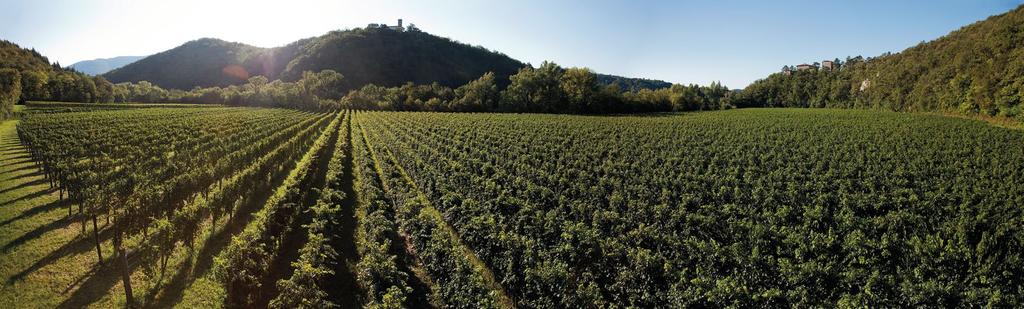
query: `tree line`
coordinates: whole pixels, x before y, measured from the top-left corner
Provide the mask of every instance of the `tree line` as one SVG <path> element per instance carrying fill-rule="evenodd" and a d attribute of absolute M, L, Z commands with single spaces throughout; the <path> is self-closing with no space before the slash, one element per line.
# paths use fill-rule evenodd
<path fill-rule="evenodd" d="M 499 91 L 494 74 L 488 73 L 475 80 L 453 90 L 436 84 L 426 85 L 407 84 L 399 87 L 386 88 L 373 85 L 368 85 L 348 93 L 340 102 L 342 107 L 369 110 L 497 112 L 592 114 L 683 111 L 730 108 L 731 91 L 717 82 L 707 86 L 692 85 L 686 86 L 677 84 L 667 88 L 655 89 L 623 90 L 618 84 L 602 85 L 598 80 L 598 75 L 586 68 L 563 68 L 552 62 L 545 62 L 539 67 L 526 66 L 511 76 L 508 87 Z"/>
<path fill-rule="evenodd" d="M 15 103 L 29 101 L 53 101 L 99 103 L 116 101 L 113 95 L 116 87 L 102 77 L 89 76 L 75 71 L 19 71 L 15 69 L 6 68 L 0 70 L 0 101 L 3 107 L 3 115 L 7 115 Z"/>
<path fill-rule="evenodd" d="M 526 66 L 511 76 L 508 86 L 501 90 L 497 75 L 489 71 L 477 79 L 454 89 L 437 83 L 425 84 L 408 83 L 395 87 L 386 87 L 370 84 L 346 93 L 342 91 L 346 82 L 344 76 L 332 70 L 325 70 L 315 73 L 307 71 L 296 81 L 269 80 L 263 76 L 250 77 L 245 84 L 222 87 L 195 88 L 190 90 L 165 89 L 148 82 L 114 84 L 110 86 L 110 102 L 221 104 L 231 106 L 247 106 L 289 108 L 320 111 L 346 109 L 408 111 L 483 112 L 593 114 L 661 112 L 725 109 L 732 108 L 732 91 L 717 82 L 708 86 L 675 84 L 668 88 L 624 90 L 618 83 L 602 85 L 597 74 L 586 68 L 564 68 L 552 62 L 545 62 L 539 67 Z"/>
<path fill-rule="evenodd" d="M 19 102 L 32 101 L 59 101 L 92 103 L 97 102 L 113 102 L 114 85 L 102 77 L 94 77 L 78 72 L 74 69 L 61 67 L 59 63 L 50 63 L 48 59 L 33 49 L 24 49 L 9 41 L 3 40 L 0 44 L 0 76 L 0 119 L 5 119 L 12 114 L 13 105 Z"/>

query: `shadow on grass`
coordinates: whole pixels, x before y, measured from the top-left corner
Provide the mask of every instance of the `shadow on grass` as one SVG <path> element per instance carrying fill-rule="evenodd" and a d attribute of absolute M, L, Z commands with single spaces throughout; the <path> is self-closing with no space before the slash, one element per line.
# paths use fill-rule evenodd
<path fill-rule="evenodd" d="M 71 217 L 65 216 L 58 220 L 53 221 L 45 225 L 39 227 L 13 240 L 2 248 L 2 253 L 7 253 L 28 241 L 35 239 L 50 231 L 64 228 L 68 226 L 72 223 Z"/>
<path fill-rule="evenodd" d="M 11 173 L 11 174 L 29 170 L 37 170 L 36 166 L 32 165 L 27 165 L 12 170 L 6 171 L 5 170 L 5 174 L 7 173 Z M 35 175 L 35 173 L 30 174 L 22 175 L 17 175 L 13 177 L 9 177 L 0 181 L 7 181 L 19 179 L 25 177 L 29 177 L 26 175 Z"/>
<path fill-rule="evenodd" d="M 68 206 L 68 199 L 56 200 L 52 202 L 36 206 L 23 212 L 17 216 L 6 220 L 0 223 L 0 227 L 6 226 L 14 222 L 64 206 Z M 28 200 L 47 195 L 56 191 L 53 189 L 45 189 L 47 190 L 38 191 L 18 198 L 0 205 L 2 207 L 24 200 Z"/>
<path fill-rule="evenodd" d="M 91 235 L 87 236 L 83 235 L 74 239 L 40 259 L 27 268 L 7 279 L 7 284 L 10 285 L 17 281 L 22 279 L 26 276 L 66 256 L 77 254 L 95 249 L 94 245 L 94 241 Z M 99 236 L 101 242 L 108 240 L 112 235 L 111 229 L 101 229 Z"/>
<path fill-rule="evenodd" d="M 5 161 L 9 161 L 20 160 L 19 162 L 29 162 L 31 158 L 30 154 L 25 153 L 21 154 L 13 157 L 5 158 Z M 10 164 L 0 165 L 0 167 L 11 165 L 13 164 L 8 163 Z M 15 152 L 17 153 L 21 153 L 20 150 L 19 152 Z"/>
<path fill-rule="evenodd" d="M 29 159 L 19 158 L 14 158 L 11 160 L 19 160 L 15 162 L 9 162 L 2 164 L 0 164 L 0 169 L 2 169 L 14 166 L 32 163 L 33 162 Z"/>
<path fill-rule="evenodd" d="M 38 176 L 42 176 L 43 174 L 41 171 L 37 170 L 35 172 L 27 174 L 12 176 L 14 177 L 9 177 L 4 179 L 0 179 L 0 182 L 6 182 L 24 178 L 34 177 Z M 15 171 L 17 171 L 24 170 L 28 168 L 23 168 L 21 169 Z M 11 172 L 16 172 L 14 171 L 8 171 Z M 34 166 L 33 168 L 30 169 L 34 169 Z"/>
<path fill-rule="evenodd" d="M 0 189 L 0 194 L 2 194 L 22 189 L 28 187 L 43 184 L 47 182 L 45 179 L 39 179 L 22 183 L 13 187 L 1 190 Z"/>
<path fill-rule="evenodd" d="M 69 287 L 70 288 L 76 285 L 80 286 L 73 293 L 55 308 L 84 308 L 106 296 L 112 287 L 113 287 L 122 280 L 121 271 L 116 260 L 119 257 L 111 251 L 109 257 L 105 259 L 103 265 L 94 265 L 91 271 L 85 274 Z M 135 252 L 127 252 L 128 259 L 129 271 L 133 273 L 137 270 L 140 264 L 140 255 Z"/>

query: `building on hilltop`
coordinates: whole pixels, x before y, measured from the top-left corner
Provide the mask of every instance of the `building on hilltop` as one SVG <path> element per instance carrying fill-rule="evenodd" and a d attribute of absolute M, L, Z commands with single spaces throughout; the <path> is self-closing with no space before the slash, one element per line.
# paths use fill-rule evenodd
<path fill-rule="evenodd" d="M 835 69 L 835 65 L 834 61 L 830 60 L 823 60 L 821 63 L 821 68 L 824 70 L 831 71 Z"/>
<path fill-rule="evenodd" d="M 388 27 L 390 30 L 399 31 L 404 31 L 405 29 L 403 26 L 403 21 L 402 19 L 398 19 L 397 24 L 396 26 L 392 26 Z"/>
<path fill-rule="evenodd" d="M 785 65 L 782 69 L 782 73 L 789 75 L 793 72 L 798 71 L 815 70 L 830 71 L 838 71 L 843 64 L 837 59 L 835 60 L 824 60 L 820 63 L 816 62 L 809 64 L 805 63 L 794 66 Z"/>
<path fill-rule="evenodd" d="M 816 67 L 810 64 L 803 63 L 805 64 L 800 64 L 796 66 L 796 70 L 799 71 L 809 70 L 812 69 L 816 69 Z"/>
<path fill-rule="evenodd" d="M 401 32 L 407 30 L 403 25 L 403 20 L 398 18 L 397 25 L 393 26 L 389 26 L 386 24 L 382 24 L 372 23 L 368 24 L 367 29 L 387 29 Z M 414 26 L 410 24 L 409 31 L 418 31 L 419 29 Z"/>

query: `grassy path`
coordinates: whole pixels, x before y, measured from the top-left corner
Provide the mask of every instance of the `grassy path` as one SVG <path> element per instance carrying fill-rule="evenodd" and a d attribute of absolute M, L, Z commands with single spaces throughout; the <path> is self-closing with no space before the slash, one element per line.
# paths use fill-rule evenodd
<path fill-rule="evenodd" d="M 95 251 L 88 239 L 80 237 L 80 228 L 67 214 L 67 205 L 59 200 L 57 191 L 52 189 L 31 160 L 27 151 L 21 144 L 16 133 L 17 120 L 0 121 L 0 247 L 0 281 L 0 303 L 10 306 L 56 307 L 61 305 L 73 307 L 84 307 L 88 303 L 70 303 L 68 297 L 77 294 L 83 283 L 92 276 L 96 262 Z M 96 305 L 102 306 L 112 300 L 103 293 L 84 298 L 99 301 Z"/>

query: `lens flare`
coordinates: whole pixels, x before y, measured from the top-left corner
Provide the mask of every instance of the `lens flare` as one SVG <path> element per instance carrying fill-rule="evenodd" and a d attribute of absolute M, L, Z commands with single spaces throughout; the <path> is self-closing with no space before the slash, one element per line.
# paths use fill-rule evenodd
<path fill-rule="evenodd" d="M 239 65 L 228 65 L 222 69 L 222 73 L 228 76 L 234 77 L 243 80 L 247 80 L 250 76 L 249 72 L 243 67 Z"/>

